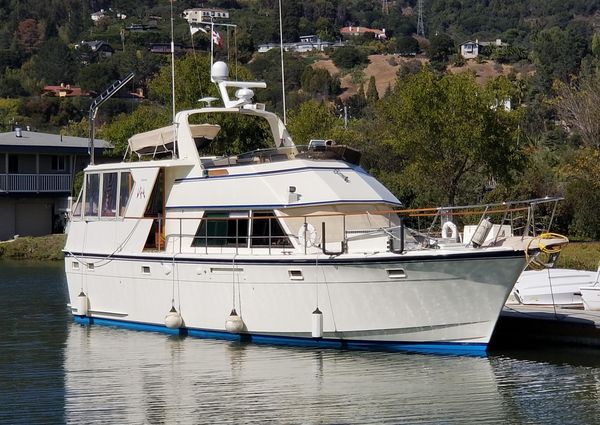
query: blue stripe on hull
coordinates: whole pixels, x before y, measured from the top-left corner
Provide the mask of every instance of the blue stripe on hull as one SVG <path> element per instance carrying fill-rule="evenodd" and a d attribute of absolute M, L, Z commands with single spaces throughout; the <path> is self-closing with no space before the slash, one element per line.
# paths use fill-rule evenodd
<path fill-rule="evenodd" d="M 141 331 L 160 332 L 175 335 L 188 336 L 206 339 L 211 339 L 248 342 L 263 344 L 304 347 L 343 349 L 382 351 L 399 351 L 433 354 L 480 356 L 485 356 L 487 344 L 483 343 L 431 342 L 427 343 L 411 342 L 399 342 L 356 340 L 345 340 L 322 338 L 294 337 L 253 334 L 237 334 L 221 331 L 206 330 L 190 328 L 171 329 L 161 325 L 73 315 L 75 322 L 84 325 L 90 325 L 94 324 L 106 326 L 114 326 Z"/>

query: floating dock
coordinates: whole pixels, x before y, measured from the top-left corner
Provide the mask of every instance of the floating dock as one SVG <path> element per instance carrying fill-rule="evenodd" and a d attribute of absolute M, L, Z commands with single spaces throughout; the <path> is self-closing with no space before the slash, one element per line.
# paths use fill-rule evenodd
<path fill-rule="evenodd" d="M 534 341 L 541 341 L 565 344 L 600 347 L 600 311 L 592 311 L 581 308 L 529 305 L 516 304 L 505 306 L 497 323 L 490 345 L 495 348 L 501 348 L 517 344 L 530 343 Z"/>

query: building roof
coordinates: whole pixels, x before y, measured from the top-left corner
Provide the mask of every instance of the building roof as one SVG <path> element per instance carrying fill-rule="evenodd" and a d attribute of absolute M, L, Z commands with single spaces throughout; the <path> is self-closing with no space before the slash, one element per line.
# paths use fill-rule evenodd
<path fill-rule="evenodd" d="M 74 46 L 76 49 L 81 47 L 85 45 L 89 46 L 93 52 L 94 52 L 103 48 L 107 49 L 113 52 L 114 52 L 114 50 L 110 44 L 106 41 L 100 40 L 95 40 L 91 41 L 82 41 Z"/>
<path fill-rule="evenodd" d="M 17 131 L 0 133 L 0 152 L 21 152 L 56 153 L 60 152 L 65 153 L 83 153 L 87 152 L 89 142 L 88 138 L 61 135 L 21 130 L 21 137 L 17 137 Z M 96 150 L 112 149 L 113 146 L 107 141 L 100 139 L 95 139 L 94 144 Z"/>
<path fill-rule="evenodd" d="M 80 87 L 72 86 L 68 84 L 63 84 L 59 85 L 45 85 L 42 92 L 42 96 L 46 95 L 62 97 L 73 97 L 88 96 L 88 93 L 84 93 Z"/>
<path fill-rule="evenodd" d="M 366 27 L 356 26 L 350 26 L 348 27 L 344 27 L 339 30 L 342 35 L 356 35 L 368 33 L 373 33 L 379 37 L 386 37 L 385 30 L 374 29 Z"/>

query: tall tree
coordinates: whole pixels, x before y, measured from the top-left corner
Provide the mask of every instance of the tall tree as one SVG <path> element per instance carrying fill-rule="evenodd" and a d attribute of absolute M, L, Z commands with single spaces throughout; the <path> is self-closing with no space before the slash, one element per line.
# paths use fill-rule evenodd
<path fill-rule="evenodd" d="M 423 70 L 399 83 L 393 95 L 383 100 L 372 128 L 379 133 L 369 137 L 381 144 L 381 149 L 394 154 L 397 158 L 401 158 L 401 163 L 388 164 L 389 170 L 396 173 L 405 191 L 420 205 L 427 205 L 445 203 L 452 205 L 475 201 L 490 176 L 500 179 L 508 178 L 510 170 L 519 164 L 520 154 L 516 137 L 518 113 L 495 107 L 504 96 L 499 97 L 498 88 L 485 89 L 477 84 L 473 75 L 467 74 L 445 75 L 437 78 L 431 71 Z"/>
<path fill-rule="evenodd" d="M 579 135 L 584 145 L 589 147 L 600 148 L 600 71 L 590 75 L 585 75 L 578 79 L 574 80 L 570 83 L 556 82 L 555 89 L 557 93 L 556 105 L 559 116 L 564 123 L 568 126 L 570 130 Z"/>
<path fill-rule="evenodd" d="M 376 85 L 376 80 L 374 76 L 371 76 L 369 80 L 365 96 L 366 96 L 367 103 L 372 104 L 374 104 L 378 99 L 379 101 L 379 96 Z"/>

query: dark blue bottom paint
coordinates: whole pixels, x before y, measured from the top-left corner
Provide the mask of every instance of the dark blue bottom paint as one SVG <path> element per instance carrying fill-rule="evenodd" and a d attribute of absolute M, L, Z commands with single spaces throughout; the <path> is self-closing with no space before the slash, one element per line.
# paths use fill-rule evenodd
<path fill-rule="evenodd" d="M 84 325 L 90 325 L 94 324 L 106 326 L 114 326 L 133 330 L 157 332 L 183 336 L 188 336 L 206 339 L 211 339 L 235 341 L 285 346 L 343 349 L 381 351 L 398 351 L 433 354 L 477 356 L 485 356 L 487 344 L 481 343 L 423 343 L 376 341 L 345 340 L 321 338 L 291 337 L 255 334 L 236 334 L 227 332 L 187 328 L 171 329 L 161 325 L 116 320 L 83 316 L 73 316 L 76 323 Z"/>

